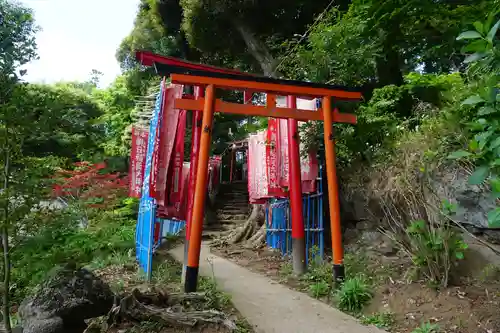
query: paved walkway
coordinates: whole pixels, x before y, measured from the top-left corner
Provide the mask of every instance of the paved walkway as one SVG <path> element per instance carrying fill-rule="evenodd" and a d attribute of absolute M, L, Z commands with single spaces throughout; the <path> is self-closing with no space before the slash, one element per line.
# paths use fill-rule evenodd
<path fill-rule="evenodd" d="M 255 329 L 257 333 L 384 333 L 385 331 L 372 327 L 363 326 L 352 317 L 304 294 L 290 289 L 261 275 L 256 274 L 229 261 L 211 254 L 207 246 L 203 246 L 200 262 L 200 274 L 207 276 L 214 274 L 219 288 L 231 295 L 233 304 Z M 183 247 L 179 247 L 170 251 L 174 258 L 182 262 L 183 256 Z"/>

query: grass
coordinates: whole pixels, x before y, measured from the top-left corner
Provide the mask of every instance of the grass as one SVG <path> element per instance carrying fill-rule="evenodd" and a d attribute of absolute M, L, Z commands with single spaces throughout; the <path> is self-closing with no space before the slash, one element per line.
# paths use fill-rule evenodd
<path fill-rule="evenodd" d="M 358 276 L 347 278 L 337 291 L 336 291 L 334 296 L 338 307 L 340 310 L 351 313 L 356 313 L 362 310 L 362 309 L 372 298 L 371 287 L 367 281 L 366 277 L 362 275 L 358 275 Z"/>
<path fill-rule="evenodd" d="M 373 325 L 379 328 L 387 330 L 391 329 L 391 328 L 394 323 L 394 316 L 392 313 L 388 312 L 378 312 L 368 316 L 362 316 L 361 318 L 361 322 L 365 325 Z"/>
<path fill-rule="evenodd" d="M 426 323 L 422 323 L 421 326 L 413 330 L 412 333 L 438 333 L 440 330 L 439 326 L 435 324 L 432 324 L 428 322 L 424 322 Z"/>

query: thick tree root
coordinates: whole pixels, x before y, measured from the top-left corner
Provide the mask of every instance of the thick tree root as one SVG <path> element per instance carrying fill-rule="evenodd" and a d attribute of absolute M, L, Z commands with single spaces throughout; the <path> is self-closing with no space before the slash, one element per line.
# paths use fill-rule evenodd
<path fill-rule="evenodd" d="M 148 321 L 160 322 L 171 327 L 197 327 L 207 325 L 215 326 L 226 329 L 223 331 L 232 332 L 236 329 L 236 324 L 232 321 L 222 312 L 214 310 L 203 310 L 205 311 L 186 309 L 184 306 L 188 303 L 190 308 L 197 303 L 203 303 L 206 296 L 202 293 L 176 294 L 168 294 L 164 292 L 141 292 L 136 288 L 131 294 L 124 296 L 118 304 L 115 304 L 108 314 L 108 325 L 114 325 L 126 321 L 135 321 L 139 322 Z"/>
<path fill-rule="evenodd" d="M 253 205 L 252 211 L 247 221 L 243 224 L 234 229 L 220 235 L 220 237 L 212 242 L 212 246 L 219 247 L 227 245 L 231 245 L 240 243 L 244 243 L 245 248 L 259 248 L 265 245 L 265 234 L 264 213 L 264 209 L 262 205 Z"/>

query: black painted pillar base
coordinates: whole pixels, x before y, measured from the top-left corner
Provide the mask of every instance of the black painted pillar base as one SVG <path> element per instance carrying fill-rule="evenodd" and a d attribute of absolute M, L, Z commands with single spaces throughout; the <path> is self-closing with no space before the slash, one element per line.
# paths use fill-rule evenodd
<path fill-rule="evenodd" d="M 198 279 L 199 267 L 194 267 L 186 266 L 186 275 L 184 285 L 184 289 L 186 293 L 195 292 L 197 291 L 197 283 Z"/>
<path fill-rule="evenodd" d="M 344 281 L 345 277 L 345 270 L 344 265 L 334 264 L 333 267 L 333 275 L 336 286 L 337 286 L 341 285 Z"/>

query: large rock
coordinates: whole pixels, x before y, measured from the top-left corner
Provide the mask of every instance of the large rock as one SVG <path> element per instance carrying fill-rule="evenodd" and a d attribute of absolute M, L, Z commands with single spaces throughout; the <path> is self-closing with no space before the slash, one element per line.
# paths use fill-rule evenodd
<path fill-rule="evenodd" d="M 81 332 L 86 328 L 84 320 L 107 314 L 113 303 L 114 295 L 109 286 L 89 271 L 85 269 L 68 265 L 63 267 L 59 267 L 50 272 L 48 278 L 40 285 L 35 293 L 23 301 L 19 309 L 24 333 L 58 333 Z"/>
<path fill-rule="evenodd" d="M 458 205 L 458 209 L 456 213 L 453 217 L 456 221 L 476 227 L 481 229 L 485 228 L 489 228 L 487 216 L 488 212 L 496 208 L 496 200 L 485 186 L 471 185 L 468 182 L 469 173 L 462 169 L 443 171 L 435 176 L 435 181 L 433 184 L 437 193 L 442 199 L 446 199 Z"/>

